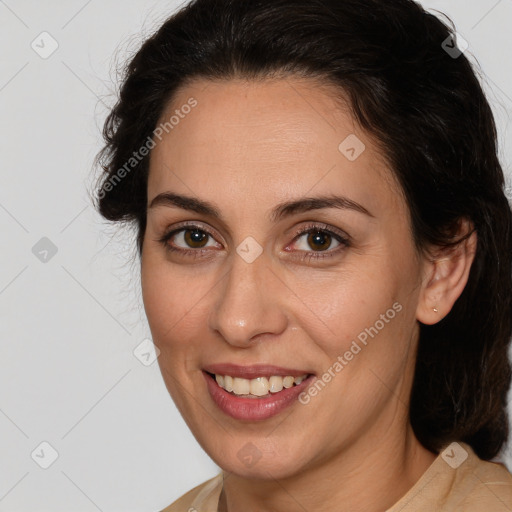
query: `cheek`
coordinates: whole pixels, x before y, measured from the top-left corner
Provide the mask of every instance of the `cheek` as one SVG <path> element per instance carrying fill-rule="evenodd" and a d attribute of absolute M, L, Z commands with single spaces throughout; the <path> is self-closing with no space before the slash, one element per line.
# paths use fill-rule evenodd
<path fill-rule="evenodd" d="M 207 312 L 208 292 L 214 285 L 213 281 L 179 268 L 158 255 L 144 255 L 141 270 L 141 277 L 142 295 L 146 314 L 154 342 L 162 352 L 174 352 L 181 349 L 193 349 L 193 339 L 197 339 L 193 332 L 200 325 L 204 325 Z"/>
<path fill-rule="evenodd" d="M 390 310 L 389 317 L 394 317 L 395 311 L 391 308 L 399 295 L 399 286 L 392 276 L 381 269 L 378 277 L 373 274 L 367 265 L 366 268 L 346 269 L 342 272 L 308 279 L 297 278 L 295 282 L 290 284 L 290 288 L 294 289 L 298 298 L 296 316 L 300 318 L 308 332 L 318 334 L 317 339 L 324 340 L 330 352 L 343 347 L 353 339 L 377 322 L 383 322 L 380 317 Z"/>
<path fill-rule="evenodd" d="M 404 281 L 400 278 L 400 274 L 385 270 L 386 266 L 380 267 L 378 274 L 373 273 L 369 264 L 364 267 L 341 273 L 323 282 L 310 282 L 307 296 L 304 284 L 299 294 L 307 305 L 307 316 L 301 316 L 302 328 L 321 352 L 322 373 L 319 377 L 329 389 L 323 399 L 334 400 L 346 406 L 348 410 L 373 409 L 388 394 L 387 386 L 396 385 L 403 371 L 414 326 L 414 315 L 406 305 L 411 298 Z M 323 389 L 323 385 L 319 382 L 317 390 Z M 304 403 L 309 400 L 308 396 L 304 396 Z"/>
<path fill-rule="evenodd" d="M 180 290 L 182 291 L 183 287 L 177 286 L 162 262 L 148 251 L 143 256 L 143 260 L 141 270 L 141 284 L 143 301 L 146 314 L 153 336 L 153 340 L 156 344 L 161 345 L 164 338 L 164 333 L 172 331 L 173 325 L 177 323 L 180 317 L 180 311 L 178 306 L 184 304 L 179 299 Z"/>

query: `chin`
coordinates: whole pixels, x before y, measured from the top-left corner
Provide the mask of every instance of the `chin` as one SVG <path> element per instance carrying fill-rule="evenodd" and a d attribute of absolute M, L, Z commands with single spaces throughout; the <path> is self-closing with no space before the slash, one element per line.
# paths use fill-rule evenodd
<path fill-rule="evenodd" d="M 226 435 L 224 443 L 216 443 L 215 447 L 211 446 L 211 436 L 206 444 L 202 444 L 203 448 L 217 465 L 225 471 L 246 478 L 252 478 L 265 480 L 280 479 L 285 479 L 294 475 L 302 469 L 304 462 L 303 454 L 299 459 L 300 450 L 297 446 L 290 444 L 286 446 L 281 445 L 281 449 L 274 450 L 269 439 L 262 436 L 260 439 L 248 436 L 244 439 Z"/>
<path fill-rule="evenodd" d="M 248 478 L 264 480 L 272 480 L 276 479 L 280 480 L 288 478 L 296 474 L 298 471 L 296 464 L 291 460 L 283 461 L 269 460 L 263 457 L 253 464 L 244 464 L 237 459 L 221 460 L 215 463 L 226 472 L 232 473 L 244 478 Z"/>

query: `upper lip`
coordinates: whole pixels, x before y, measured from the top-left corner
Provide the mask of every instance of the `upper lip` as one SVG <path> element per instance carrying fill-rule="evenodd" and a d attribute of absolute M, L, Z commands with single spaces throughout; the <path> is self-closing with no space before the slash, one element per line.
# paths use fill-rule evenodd
<path fill-rule="evenodd" d="M 243 366 L 230 363 L 220 363 L 216 364 L 208 365 L 202 369 L 207 372 L 219 375 L 228 375 L 234 377 L 249 379 L 260 377 L 283 376 L 281 377 L 290 376 L 296 377 L 313 373 L 306 370 L 291 369 L 267 364 L 245 365 Z"/>

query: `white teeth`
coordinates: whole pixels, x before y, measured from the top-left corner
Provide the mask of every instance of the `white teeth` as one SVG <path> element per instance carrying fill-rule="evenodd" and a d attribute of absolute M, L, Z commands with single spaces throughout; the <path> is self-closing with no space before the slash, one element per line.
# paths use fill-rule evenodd
<path fill-rule="evenodd" d="M 300 377 L 295 377 L 294 379 L 294 383 L 297 385 L 301 383 L 305 378 L 305 376 L 298 376 Z"/>
<path fill-rule="evenodd" d="M 292 376 L 286 376 L 283 380 L 283 385 L 285 388 L 289 388 L 293 386 L 294 382 L 294 377 Z"/>
<path fill-rule="evenodd" d="M 224 388 L 225 390 L 230 392 L 233 391 L 233 379 L 231 376 L 227 375 L 225 376 L 224 377 Z"/>
<path fill-rule="evenodd" d="M 271 376 L 269 380 L 270 387 L 269 391 L 275 393 L 281 391 L 283 388 L 283 378 L 278 376 Z"/>
<path fill-rule="evenodd" d="M 250 382 L 250 394 L 257 396 L 263 396 L 268 394 L 269 390 L 269 383 L 267 377 L 259 377 L 261 378 L 252 379 Z"/>
<path fill-rule="evenodd" d="M 228 375 L 219 375 L 215 374 L 215 379 L 219 386 L 229 392 L 232 392 L 237 395 L 259 396 L 266 396 L 270 393 L 275 393 L 279 392 L 284 388 L 291 388 L 294 384 L 298 385 L 306 378 L 308 374 L 296 377 L 290 376 L 271 376 L 270 378 L 264 377 L 258 377 L 251 380 L 237 377 L 232 377 Z"/>
<path fill-rule="evenodd" d="M 234 379 L 233 377 L 233 392 L 238 395 L 249 394 L 250 392 L 250 381 L 246 379 L 240 378 L 235 377 Z"/>

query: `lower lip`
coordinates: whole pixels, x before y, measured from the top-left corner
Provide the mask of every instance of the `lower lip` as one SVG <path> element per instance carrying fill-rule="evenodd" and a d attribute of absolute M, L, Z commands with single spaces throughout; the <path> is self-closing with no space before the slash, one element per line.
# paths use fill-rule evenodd
<path fill-rule="evenodd" d="M 251 421 L 264 420 L 277 415 L 295 402 L 300 394 L 311 382 L 315 376 L 311 375 L 300 383 L 289 388 L 283 388 L 283 390 L 277 393 L 258 398 L 251 398 L 239 397 L 228 392 L 219 386 L 215 380 L 210 375 L 203 371 L 210 396 L 219 408 L 226 414 L 238 420 L 247 420 Z"/>

